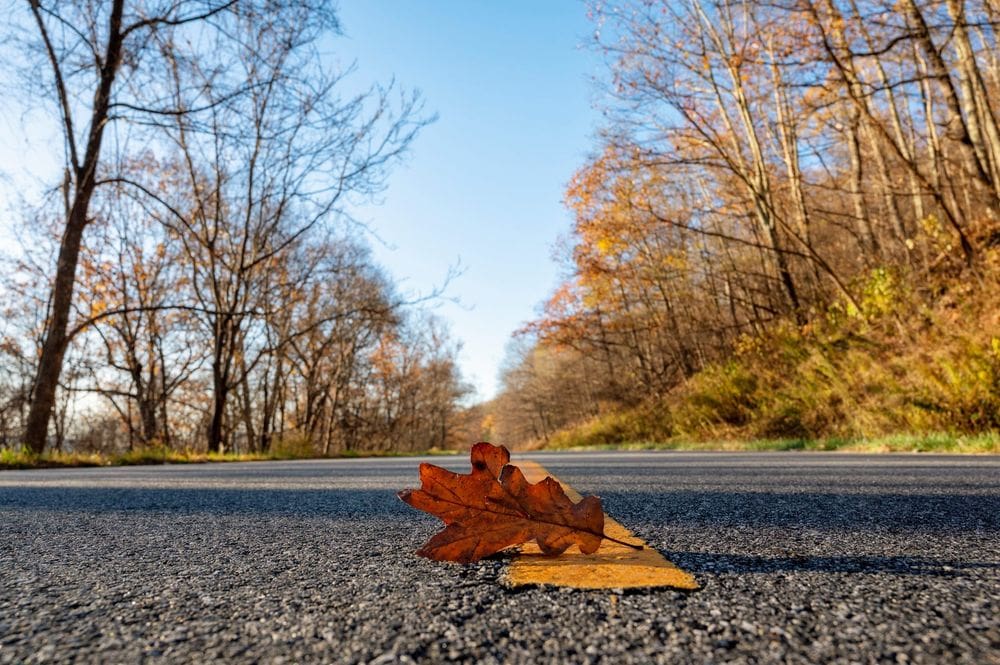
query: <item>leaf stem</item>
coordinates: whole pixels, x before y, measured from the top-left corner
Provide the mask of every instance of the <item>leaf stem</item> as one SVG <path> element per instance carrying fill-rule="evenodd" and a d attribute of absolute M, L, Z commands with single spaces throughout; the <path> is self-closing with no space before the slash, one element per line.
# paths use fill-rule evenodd
<path fill-rule="evenodd" d="M 603 538 L 612 542 L 626 546 L 636 550 L 643 550 L 644 546 L 640 544 L 638 545 L 620 540 L 610 536 L 604 533 L 600 534 Z"/>

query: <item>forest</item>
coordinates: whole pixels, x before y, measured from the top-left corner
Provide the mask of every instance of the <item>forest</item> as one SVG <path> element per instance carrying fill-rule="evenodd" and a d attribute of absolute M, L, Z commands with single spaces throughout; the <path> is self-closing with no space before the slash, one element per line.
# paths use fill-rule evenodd
<path fill-rule="evenodd" d="M 151 448 L 324 456 L 355 451 L 421 450 L 445 446 L 464 386 L 455 362 L 456 345 L 423 304 L 438 294 L 403 294 L 372 257 L 363 233 L 347 212 L 350 202 L 373 197 L 420 130 L 431 120 L 419 95 L 391 83 L 362 85 L 320 57 L 321 41 L 339 32 L 332 3 L 199 0 L 114 2 L 18 2 L 3 46 L 34 113 L 48 113 L 65 149 L 64 166 L 40 203 L 25 202 L 16 231 L 18 250 L 5 258 L 2 292 L 4 317 L 0 333 L 0 449 L 24 444 L 32 453 L 72 451 L 110 452 Z"/>
<path fill-rule="evenodd" d="M 614 1 L 591 7 L 597 44 L 607 67 L 602 81 L 605 122 L 591 157 L 570 180 L 565 199 L 575 224 L 558 249 L 565 279 L 508 350 L 501 395 L 483 411 L 489 432 L 500 440 L 551 446 L 614 444 L 632 441 L 857 438 L 913 433 L 993 434 L 1000 428 L 1000 207 L 1000 53 L 997 38 L 1000 4 L 993 0 L 777 0 L 773 2 L 686 0 L 682 2 Z"/>

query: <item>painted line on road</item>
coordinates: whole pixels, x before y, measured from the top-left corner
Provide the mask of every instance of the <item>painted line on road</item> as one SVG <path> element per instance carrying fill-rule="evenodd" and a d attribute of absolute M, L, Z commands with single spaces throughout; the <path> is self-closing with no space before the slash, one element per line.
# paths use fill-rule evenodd
<path fill-rule="evenodd" d="M 535 543 L 524 545 L 507 571 L 506 582 L 509 586 L 543 585 L 590 589 L 619 589 L 657 587 L 667 587 L 694 591 L 700 587 L 693 576 L 669 561 L 623 526 L 605 513 L 605 533 L 609 536 L 631 543 L 644 546 L 642 550 L 636 550 L 604 539 L 597 552 L 586 556 L 574 548 L 557 557 L 545 557 Z M 517 464 L 530 482 L 534 483 L 552 475 L 536 462 L 518 460 Z M 580 501 L 582 496 L 565 483 L 552 476 L 560 483 L 568 496 L 574 501 Z"/>

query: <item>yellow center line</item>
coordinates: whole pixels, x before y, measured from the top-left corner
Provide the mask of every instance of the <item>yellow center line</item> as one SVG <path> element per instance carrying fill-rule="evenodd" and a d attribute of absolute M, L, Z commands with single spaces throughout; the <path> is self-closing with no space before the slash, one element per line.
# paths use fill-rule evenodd
<path fill-rule="evenodd" d="M 699 585 L 692 576 L 669 561 L 620 524 L 605 514 L 605 534 L 630 543 L 645 545 L 642 550 L 635 550 L 605 539 L 596 553 L 585 555 L 574 548 L 557 557 L 545 557 L 534 542 L 524 545 L 507 571 L 506 581 L 509 586 L 546 585 L 590 589 L 617 589 L 655 587 L 669 587 L 687 590 L 699 589 Z M 540 464 L 520 460 L 517 464 L 530 482 L 535 483 L 550 475 Z M 559 481 L 568 496 L 575 502 L 583 498 L 568 485 Z"/>

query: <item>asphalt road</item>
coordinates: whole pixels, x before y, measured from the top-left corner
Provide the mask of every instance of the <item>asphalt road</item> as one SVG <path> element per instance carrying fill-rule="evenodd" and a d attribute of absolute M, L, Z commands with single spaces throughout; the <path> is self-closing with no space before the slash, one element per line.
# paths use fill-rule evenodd
<path fill-rule="evenodd" d="M 502 557 L 467 566 L 434 563 L 411 555 L 438 524 L 395 499 L 395 489 L 416 485 L 417 458 L 0 472 L 0 662 L 313 662 L 779 662 L 1000 663 L 1000 458 L 799 454 L 594 453 L 531 456 L 580 491 L 603 496 L 607 512 L 698 578 L 703 590 L 687 593 L 651 589 L 627 594 L 543 589 L 507 590 L 498 583 L 507 561 Z M 435 462 L 467 469 L 467 460 L 435 458 Z"/>

